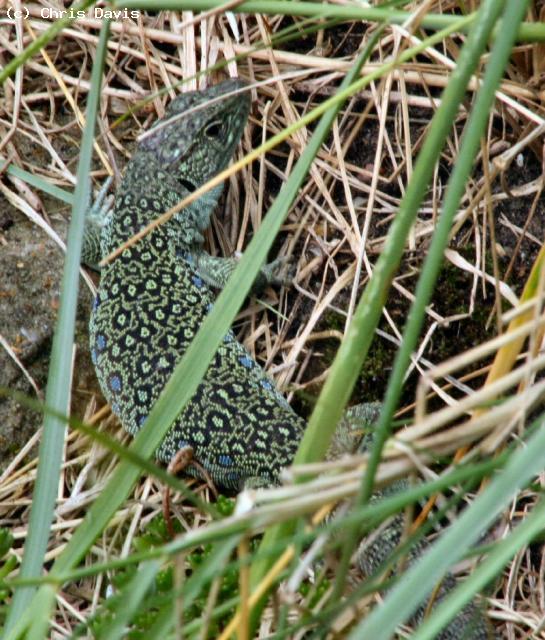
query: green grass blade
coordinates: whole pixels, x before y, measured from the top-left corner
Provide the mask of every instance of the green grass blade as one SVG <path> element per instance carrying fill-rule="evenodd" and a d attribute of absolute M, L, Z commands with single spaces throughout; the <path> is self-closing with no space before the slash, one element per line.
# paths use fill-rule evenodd
<path fill-rule="evenodd" d="M 113 619 L 101 632 L 101 637 L 110 640 L 119 640 L 124 637 L 127 630 L 126 628 L 132 620 L 150 589 L 157 574 L 161 567 L 160 561 L 152 560 L 143 563 L 135 575 L 128 582 L 119 593 L 119 603 L 112 609 Z"/>
<path fill-rule="evenodd" d="M 86 118 L 87 124 L 84 131 L 77 175 L 78 179 L 75 196 L 75 202 L 68 234 L 67 250 L 61 288 L 59 313 L 53 341 L 48 381 L 45 400 L 46 405 L 56 412 L 66 413 L 70 398 L 70 376 L 79 280 L 79 269 L 85 212 L 88 205 L 89 187 L 88 177 L 90 169 L 96 116 L 100 94 L 100 86 L 110 22 L 105 21 L 101 31 L 96 57 L 93 66 Z M 45 415 L 43 433 L 40 445 L 37 477 L 30 516 L 29 533 L 25 545 L 20 574 L 22 578 L 40 575 L 49 537 L 58 485 L 64 444 L 65 424 L 53 415 Z M 34 591 L 30 586 L 16 590 L 6 623 L 6 629 L 10 629 L 15 622 L 20 619 L 29 603 Z"/>
<path fill-rule="evenodd" d="M 28 184 L 50 195 L 67 204 L 72 205 L 74 201 L 74 194 L 49 183 L 48 181 L 13 164 L 10 164 L 7 168 L 7 173 L 24 181 Z"/>
<path fill-rule="evenodd" d="M 381 6 L 369 7 L 354 2 L 349 4 L 288 0 L 248 0 L 230 8 L 234 12 L 292 16 L 311 17 L 315 19 L 336 18 L 343 20 L 362 20 L 373 22 L 403 25 L 414 17 L 414 11 L 402 11 Z M 178 9 L 182 10 L 205 11 L 216 9 L 224 3 L 217 0 L 163 0 L 153 3 L 148 0 L 127 0 L 122 2 L 118 1 L 112 4 L 120 8 L 157 10 L 161 9 L 170 10 Z M 437 30 L 446 28 L 453 24 L 460 17 L 454 14 L 442 14 L 426 12 L 418 22 L 423 29 Z M 520 25 L 516 40 L 534 42 L 545 41 L 545 27 L 543 23 L 533 22 Z M 467 31 L 467 25 L 461 31 Z"/>
<path fill-rule="evenodd" d="M 481 134 L 488 120 L 490 107 L 494 99 L 494 91 L 499 81 L 511 49 L 512 37 L 501 48 L 501 58 L 487 69 L 486 84 L 478 93 L 476 103 L 464 135 L 459 158 L 453 170 L 441 215 L 433 235 L 432 243 L 420 276 L 400 347 L 397 353 L 377 428 L 368 466 L 362 481 L 362 489 L 356 502 L 362 504 L 371 497 L 376 471 L 380 462 L 383 446 L 390 434 L 393 416 L 398 404 L 405 377 L 421 328 L 442 262 L 454 216 L 471 170 Z M 413 175 L 392 227 L 392 231 L 407 215 L 413 220 L 425 194 L 441 149 L 454 121 L 466 87 L 500 15 L 503 4 L 495 0 L 488 0 L 481 5 L 477 19 L 460 54 L 455 71 L 441 98 L 441 104 L 434 116 L 429 132 L 415 166 Z M 357 542 L 357 531 L 349 529 L 338 573 L 335 592 L 338 596 L 341 592 L 352 552 Z M 359 304 L 363 315 L 366 295 Z M 380 272 L 380 264 L 386 249 L 377 264 L 375 272 Z M 354 324 L 360 319 L 356 312 Z"/>
<path fill-rule="evenodd" d="M 96 0 L 83 0 L 80 4 L 67 8 L 67 14 L 63 17 L 55 21 L 48 29 L 29 44 L 29 46 L 6 64 L 4 68 L 0 70 L 0 87 L 4 81 L 16 72 L 19 67 L 23 65 L 34 55 L 47 45 L 62 29 L 70 24 L 73 19 L 70 14 L 70 10 L 76 12 L 80 10 L 84 11 L 89 7 L 94 4 Z"/>
<path fill-rule="evenodd" d="M 380 461 L 383 446 L 390 432 L 389 428 L 399 401 L 406 371 L 417 342 L 425 316 L 426 308 L 430 301 L 443 260 L 444 251 L 448 243 L 452 224 L 465 190 L 467 180 L 473 167 L 473 162 L 479 148 L 481 137 L 487 125 L 495 96 L 495 91 L 502 77 L 509 58 L 519 24 L 526 12 L 527 0 L 511 0 L 508 4 L 500 26 L 499 36 L 496 40 L 492 50 L 481 87 L 477 93 L 475 102 L 462 137 L 459 154 L 448 183 L 443 204 L 430 247 L 416 288 L 415 295 L 404 331 L 401 345 L 396 356 L 377 430 L 377 435 L 362 489 L 360 500 L 367 500 L 371 493 L 376 470 Z M 494 15 L 490 13 L 488 27 L 490 31 L 495 21 Z M 498 3 L 488 2 L 491 9 L 497 13 Z M 457 66 L 462 64 L 461 58 Z"/>
<path fill-rule="evenodd" d="M 545 500 L 542 495 L 540 500 L 530 513 L 525 515 L 524 519 L 509 536 L 495 544 L 493 549 L 485 561 L 481 562 L 468 578 L 453 591 L 437 608 L 412 637 L 416 640 L 432 640 L 437 637 L 438 633 L 474 595 L 486 587 L 489 582 L 502 571 L 503 567 L 513 558 L 516 553 L 538 535 L 542 534 L 545 527 Z"/>
<path fill-rule="evenodd" d="M 251 574 L 251 587 L 255 588 L 275 561 L 274 555 L 268 553 L 269 548 L 276 545 L 279 540 L 289 535 L 293 529 L 294 522 L 274 526 L 267 530 L 260 547 L 264 560 L 253 563 Z M 310 443 L 308 456 L 306 454 L 305 443 L 310 441 L 307 435 L 311 427 L 309 423 L 295 458 L 295 463 L 303 461 L 316 460 L 325 452 L 335 427 L 322 421 L 319 425 L 314 425 L 314 436 L 318 432 L 319 436 Z M 312 158 L 318 150 L 319 146 L 329 131 L 341 106 L 340 102 L 336 107 L 325 113 L 319 123 L 308 145 L 294 169 L 294 174 L 300 162 L 304 160 L 308 152 L 313 153 Z M 340 92 L 350 86 L 358 76 L 361 69 L 370 55 L 381 32 L 378 30 L 355 62 L 349 73 L 345 77 L 340 87 Z M 253 627 L 257 624 L 257 620 L 265 602 L 264 597 L 252 612 Z M 312 416 L 315 416 L 319 410 L 317 406 Z M 272 208 L 280 201 L 280 197 L 278 197 Z M 304 455 L 300 455 L 303 448 Z"/>
<path fill-rule="evenodd" d="M 543 470 L 543 452 L 545 448 L 545 418 L 543 414 L 536 422 L 537 431 L 528 439 L 527 443 L 513 453 L 502 472 L 496 475 L 488 486 L 417 563 L 404 573 L 395 587 L 388 593 L 382 606 L 374 609 L 368 617 L 355 628 L 349 636 L 349 640 L 355 640 L 363 637 L 378 640 L 389 640 L 398 625 L 405 621 L 422 601 L 422 595 L 431 592 L 435 584 L 442 579 L 450 566 L 464 555 L 518 492 Z"/>

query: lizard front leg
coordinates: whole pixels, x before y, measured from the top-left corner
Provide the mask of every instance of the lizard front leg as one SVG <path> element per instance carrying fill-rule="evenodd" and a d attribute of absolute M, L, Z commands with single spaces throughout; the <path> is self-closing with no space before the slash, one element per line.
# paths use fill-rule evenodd
<path fill-rule="evenodd" d="M 112 215 L 114 198 L 113 194 L 107 195 L 110 186 L 113 178 L 110 176 L 104 182 L 93 203 L 87 210 L 85 220 L 85 225 L 82 248 L 81 262 L 95 271 L 100 271 L 99 264 L 103 256 L 102 245 L 102 234 Z"/>
<path fill-rule="evenodd" d="M 219 290 L 223 289 L 229 278 L 237 266 L 240 258 L 239 256 L 223 257 L 212 256 L 201 250 L 192 250 L 184 257 L 197 271 L 202 280 L 212 287 Z M 261 269 L 253 285 L 253 291 L 259 291 L 269 284 L 276 285 L 284 285 L 289 284 L 290 280 L 289 275 L 285 275 L 285 265 L 289 263 L 289 258 L 285 257 L 280 257 L 265 265 Z"/>

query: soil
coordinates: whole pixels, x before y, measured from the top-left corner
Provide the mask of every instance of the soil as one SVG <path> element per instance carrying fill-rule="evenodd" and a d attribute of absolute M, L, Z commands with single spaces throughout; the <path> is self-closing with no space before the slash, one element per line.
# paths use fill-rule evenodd
<path fill-rule="evenodd" d="M 39 396 L 21 368 L 4 349 L 0 349 L 0 387 L 20 392 L 32 399 L 43 400 L 47 380 L 50 354 L 60 296 L 60 284 L 63 268 L 63 251 L 45 233 L 16 210 L 0 194 L 0 223 L 1 229 L 0 272 L 2 276 L 0 287 L 0 332 L 38 388 Z M 82 282 L 80 290 L 76 329 L 74 376 L 73 412 L 81 416 L 93 392 L 98 390 L 89 355 L 87 325 L 92 297 L 90 291 Z M 9 395 L 0 398 L 0 468 L 4 468 L 9 461 L 30 438 L 43 421 L 41 415 L 23 406 Z M 56 228 L 64 235 L 65 224 L 60 221 Z"/>

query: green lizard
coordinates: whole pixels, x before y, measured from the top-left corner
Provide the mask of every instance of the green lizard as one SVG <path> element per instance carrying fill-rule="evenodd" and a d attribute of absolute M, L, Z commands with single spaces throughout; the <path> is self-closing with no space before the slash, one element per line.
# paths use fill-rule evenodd
<path fill-rule="evenodd" d="M 236 264 L 236 259 L 212 257 L 202 250 L 203 235 L 223 187 L 216 187 L 129 248 L 102 270 L 99 290 L 91 313 L 90 336 L 92 357 L 103 393 L 127 430 L 133 435 L 142 427 L 151 408 L 214 303 L 210 287 L 222 287 Z M 277 483 L 281 469 L 291 464 L 306 424 L 295 413 L 264 372 L 230 331 L 225 337 L 194 397 L 180 414 L 156 453 L 158 459 L 169 464 L 180 451 L 190 450 L 196 463 L 187 470 L 195 476 L 208 475 L 216 485 L 235 492 L 248 485 L 266 486 Z M 116 194 L 114 212 L 106 221 L 95 218 L 86 239 L 85 260 L 94 265 L 153 220 L 227 166 L 240 139 L 251 105 L 242 82 L 230 79 L 203 92 L 184 93 L 172 102 L 165 116 L 145 136 L 128 165 L 122 182 Z M 473 604 L 465 608 L 440 637 L 449 640 L 465 637 L 478 640 L 490 637 L 485 621 Z M 397 522 L 387 544 L 378 539 L 378 549 L 365 553 L 360 563 L 366 571 L 376 570 L 391 551 L 391 542 L 401 539 L 402 526 Z M 348 413 L 339 431 L 343 437 L 375 414 L 376 407 L 362 405 Z M 276 279 L 277 260 L 261 270 L 265 282 Z M 92 242 L 93 228 L 100 233 L 100 243 Z"/>

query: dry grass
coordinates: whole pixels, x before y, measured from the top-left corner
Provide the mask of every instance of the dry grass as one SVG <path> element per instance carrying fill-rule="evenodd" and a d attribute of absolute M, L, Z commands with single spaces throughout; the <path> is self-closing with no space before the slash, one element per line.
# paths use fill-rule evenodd
<path fill-rule="evenodd" d="M 468 187 L 446 257 L 450 264 L 428 312 L 428 321 L 408 375 L 406 413 L 416 407 L 417 422 L 390 444 L 379 478 L 382 482 L 415 468 L 425 477 L 435 477 L 434 456 L 414 453 L 424 446 L 443 456 L 470 444 L 466 457 L 494 451 L 522 433 L 527 417 L 544 396 L 540 322 L 532 321 L 525 330 L 533 339 L 508 387 L 519 391 L 514 400 L 482 413 L 479 408 L 506 390 L 497 382 L 480 390 L 493 355 L 506 337 L 488 341 L 504 324 L 497 310 L 515 305 L 544 237 L 541 154 L 545 124 L 540 47 L 520 45 L 498 94 L 495 113 L 481 149 L 481 160 Z M 266 292 L 265 302 L 252 300 L 237 322 L 238 335 L 293 400 L 297 391 L 315 395 L 327 372 L 331 356 L 351 316 L 359 292 L 367 280 L 412 171 L 413 162 L 460 47 L 460 39 L 453 38 L 404 66 L 347 103 L 296 201 L 276 247 L 278 255 L 289 255 L 297 269 L 292 289 Z M 254 86 L 251 120 L 243 136 L 242 154 L 292 123 L 326 96 L 331 95 L 360 45 L 366 27 L 357 23 L 345 24 L 268 49 L 253 49 L 292 21 L 280 17 L 238 16 L 230 23 L 223 14 L 162 13 L 113 23 L 103 88 L 94 180 L 98 183 L 110 172 L 118 182 L 136 136 L 162 113 L 178 88 L 159 96 L 156 92 L 221 61 L 230 60 L 222 70 L 183 84 L 183 90 L 204 87 L 227 75 L 244 77 Z M 74 184 L 74 162 L 99 21 L 87 18 L 71 25 L 6 85 L 0 117 L 2 163 L 11 161 L 52 183 L 71 190 Z M 381 398 L 422 258 L 428 246 L 466 114 L 461 111 L 412 234 L 371 357 L 373 373 L 364 378 L 357 400 Z M 223 211 L 218 212 L 207 238 L 210 252 L 226 255 L 243 250 L 306 142 L 310 132 L 304 128 L 273 152 L 230 180 Z M 489 600 L 488 612 L 505 638 L 545 637 L 544 553 L 536 543 L 516 556 Z M 73 431 L 68 437 L 55 526 L 51 534 L 48 559 L 56 558 L 109 476 L 114 462 L 108 454 Z M 128 554 L 133 538 L 160 511 L 160 487 L 145 478 L 89 555 L 89 563 Z M 18 554 L 24 542 L 36 464 L 31 454 L 37 436 L 12 460 L 0 479 L 0 519 L 14 534 Z M 62 223 L 53 203 L 19 180 L 6 176 L 0 187 L 9 204 L 37 225 L 34 233 L 45 239 L 44 232 L 60 244 Z M 61 637 L 98 607 L 107 577 L 87 578 L 60 595 L 53 637 Z M 42 4 L 31 5 L 31 20 L 0 31 L 0 62 L 47 28 L 49 22 L 40 18 Z M 417 41 L 413 25 L 387 28 L 365 73 Z M 527 489 L 498 524 L 493 534 L 500 538 L 537 498 Z M 95 400 L 90 402 L 85 418 L 125 437 L 104 408 L 95 413 Z M 16 335 L 7 331 L 1 343 L 24 374 L 32 380 L 32 367 L 17 357 Z M 201 526 L 208 519 L 191 509 L 177 505 L 175 511 L 185 530 Z M 352 494 L 357 486 L 356 471 L 330 482 L 340 497 Z M 151 94 L 154 98 L 120 127 L 111 127 L 117 117 Z M 427 11 L 446 10 L 453 2 L 426 2 Z M 2 245 L 10 245 L 9 232 L 0 232 Z M 11 212 L 15 224 L 21 224 L 20 213 Z M 314 507 L 326 500 L 321 492 Z M 74 371 L 76 387 L 81 373 Z"/>

